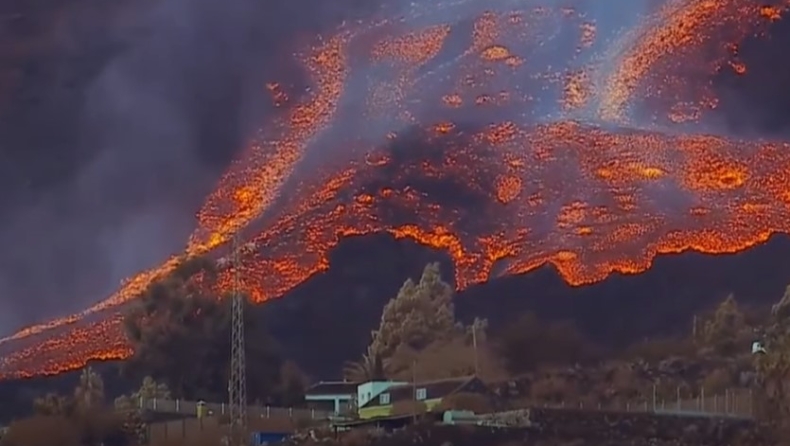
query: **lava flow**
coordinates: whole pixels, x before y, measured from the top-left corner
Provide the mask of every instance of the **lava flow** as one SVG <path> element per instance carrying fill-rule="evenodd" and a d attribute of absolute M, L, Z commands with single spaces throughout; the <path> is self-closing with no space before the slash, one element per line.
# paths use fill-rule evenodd
<path fill-rule="evenodd" d="M 300 55 L 312 86 L 303 93 L 280 79 L 266 85 L 280 111 L 222 179 L 198 215 L 198 226 L 183 255 L 128 280 L 114 296 L 80 314 L 27 329 L 1 341 L 8 352 L 0 369 L 5 377 L 55 373 L 76 368 L 93 359 L 122 359 L 131 354 L 120 329 L 119 307 L 135 298 L 152 281 L 165 275 L 185 257 L 226 250 L 229 238 L 242 229 L 248 241 L 243 252 L 243 282 L 257 303 L 281 296 L 313 275 L 329 268 L 328 254 L 345 236 L 383 232 L 448 251 L 454 262 L 458 289 L 498 276 L 524 273 L 551 263 L 571 286 L 601 281 L 613 273 L 637 273 L 649 268 L 655 255 L 693 250 L 709 253 L 736 252 L 767 240 L 774 232 L 790 233 L 790 145 L 780 142 L 737 140 L 717 135 L 710 129 L 719 103 L 710 79 L 726 69 L 747 77 L 749 68 L 739 59 L 738 45 L 744 38 L 762 33 L 787 10 L 788 2 L 767 5 L 745 0 L 672 1 L 653 11 L 628 11 L 633 27 L 616 31 L 600 22 L 608 7 L 548 7 L 535 0 L 532 7 L 514 6 L 510 1 L 481 2 L 461 0 L 415 8 L 404 16 L 339 30 L 334 37 L 318 40 Z M 221 288 L 230 284 L 229 268 L 218 276 Z"/>

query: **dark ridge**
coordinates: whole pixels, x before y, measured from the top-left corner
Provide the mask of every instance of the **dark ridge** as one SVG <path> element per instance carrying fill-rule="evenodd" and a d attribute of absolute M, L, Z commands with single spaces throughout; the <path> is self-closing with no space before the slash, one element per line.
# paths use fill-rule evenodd
<path fill-rule="evenodd" d="M 573 320 L 586 336 L 604 346 L 618 348 L 650 336 L 688 333 L 693 315 L 705 312 L 732 292 L 745 305 L 767 305 L 777 301 L 790 281 L 790 237 L 776 236 L 767 243 L 734 255 L 707 255 L 696 253 L 660 256 L 650 270 L 638 275 L 615 275 L 600 283 L 583 287 L 569 287 L 553 268 L 545 267 L 526 275 L 506 277 L 471 287 L 456 296 L 456 313 L 466 322 L 477 316 L 487 317 L 493 330 L 526 311 L 533 311 L 544 320 Z M 445 278 L 453 277 L 449 256 L 409 241 L 401 241 L 380 234 L 347 238 L 331 254 L 331 268 L 300 285 L 286 296 L 259 307 L 258 311 L 287 356 L 297 361 L 314 380 L 338 378 L 344 361 L 358 359 L 368 344 L 371 331 L 377 327 L 381 311 L 386 302 L 395 295 L 406 278 L 418 278 L 425 263 L 440 261 Z M 0 420 L 29 413 L 29 400 L 50 391 L 70 392 L 78 380 L 79 371 L 54 376 L 0 382 L 0 400 L 21 402 L 15 408 L 8 404 L 0 409 Z M 117 395 L 135 386 L 118 378 L 117 365 L 110 363 L 95 364 L 104 377 L 108 395 Z"/>
<path fill-rule="evenodd" d="M 770 242 L 734 255 L 708 255 L 693 253 L 659 256 L 650 270 L 638 275 L 615 275 L 602 282 L 584 287 L 570 287 L 553 268 L 545 267 L 525 275 L 502 278 L 471 287 L 457 295 L 456 310 L 461 319 L 470 320 L 477 316 L 487 317 L 493 330 L 525 311 L 533 311 L 546 320 L 573 320 L 589 338 L 605 346 L 621 347 L 645 337 L 689 332 L 693 315 L 704 312 L 732 292 L 744 304 L 762 305 L 777 301 L 790 281 L 790 237 L 776 236 Z M 377 326 L 381 309 L 409 276 L 417 279 L 424 264 L 433 261 L 441 261 L 445 278 L 451 278 L 452 267 L 448 256 L 410 241 L 397 241 L 386 235 L 350 237 L 332 252 L 330 270 L 303 283 L 286 296 L 263 306 L 261 310 L 274 335 L 288 352 L 314 377 L 325 379 L 336 378 L 344 361 L 358 358 L 370 340 L 370 332 Z"/>

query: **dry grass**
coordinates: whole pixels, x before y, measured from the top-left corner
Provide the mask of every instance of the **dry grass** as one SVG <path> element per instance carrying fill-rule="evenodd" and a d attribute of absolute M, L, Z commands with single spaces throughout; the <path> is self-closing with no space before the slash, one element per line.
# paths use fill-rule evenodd
<path fill-rule="evenodd" d="M 227 421 L 219 417 L 206 417 L 201 420 L 197 419 L 187 419 L 163 423 L 151 424 L 149 432 L 152 446 L 214 446 L 218 445 L 222 437 L 227 435 Z M 300 429 L 309 427 L 315 424 L 312 420 L 300 418 L 280 417 L 273 417 L 269 418 L 249 418 L 248 423 L 249 431 L 260 431 L 290 433 Z"/>
<path fill-rule="evenodd" d="M 33 417 L 17 421 L 10 425 L 7 433 L 0 441 L 1 446 L 80 446 L 80 433 L 78 428 L 73 421 L 61 416 L 35 416 Z"/>
<path fill-rule="evenodd" d="M 226 427 L 220 425 L 217 419 L 213 417 L 201 419 L 190 419 L 161 423 L 155 423 L 150 426 L 149 434 L 150 446 L 215 446 L 220 444 L 221 439 L 227 432 Z"/>

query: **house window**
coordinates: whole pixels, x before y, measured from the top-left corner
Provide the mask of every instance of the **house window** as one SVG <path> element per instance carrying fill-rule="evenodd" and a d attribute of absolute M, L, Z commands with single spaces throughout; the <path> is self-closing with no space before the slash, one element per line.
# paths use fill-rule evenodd
<path fill-rule="evenodd" d="M 415 396 L 416 400 L 421 401 L 426 399 L 427 397 L 427 389 L 425 388 L 418 388 L 420 389 L 416 389 L 416 394 Z"/>
<path fill-rule="evenodd" d="M 388 405 L 390 402 L 390 394 L 388 393 L 384 393 L 379 396 L 379 403 L 382 405 Z"/>

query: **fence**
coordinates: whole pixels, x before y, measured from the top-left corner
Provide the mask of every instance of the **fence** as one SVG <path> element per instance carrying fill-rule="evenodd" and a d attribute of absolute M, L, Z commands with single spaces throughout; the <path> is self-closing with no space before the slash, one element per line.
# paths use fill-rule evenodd
<path fill-rule="evenodd" d="M 285 418 L 319 420 L 328 418 L 333 412 L 310 409 L 303 409 L 265 406 L 247 406 L 247 413 L 249 417 L 260 418 Z M 141 398 L 139 402 L 140 409 L 161 413 L 180 414 L 191 416 L 196 416 L 198 412 L 198 402 L 194 401 L 163 399 L 156 398 L 150 399 L 145 399 Z M 207 414 L 218 415 L 224 415 L 229 413 L 228 405 L 224 403 L 200 403 L 204 405 L 204 411 Z"/>
<path fill-rule="evenodd" d="M 685 399 L 678 397 L 674 401 L 656 400 L 653 405 L 652 412 L 677 415 L 691 414 L 696 416 L 703 415 L 724 417 L 752 418 L 754 414 L 754 401 L 751 389 L 737 389 L 727 390 L 722 394 L 706 395 L 704 388 L 694 397 Z"/>
<path fill-rule="evenodd" d="M 675 392 L 676 398 L 662 398 L 654 387 L 652 396 L 607 404 L 563 401 L 552 403 L 533 405 L 556 409 L 576 409 L 651 413 L 668 416 L 724 417 L 748 419 L 753 417 L 753 396 L 751 389 L 731 389 L 720 393 L 708 394 L 703 389 L 696 392 L 683 392 L 678 388 Z M 251 419 L 327 420 L 333 415 L 333 411 L 263 406 L 249 406 L 246 411 Z M 196 417 L 198 412 L 198 402 L 192 401 L 165 399 L 141 399 L 139 403 L 139 408 L 153 412 L 184 415 L 190 417 Z M 204 413 L 214 415 L 226 415 L 230 411 L 226 403 L 204 403 Z"/>
<path fill-rule="evenodd" d="M 554 409 L 574 409 L 616 411 L 651 413 L 668 416 L 723 417 L 750 419 L 754 417 L 753 402 L 753 395 L 750 389 L 736 389 L 726 390 L 721 393 L 707 394 L 703 389 L 696 392 L 686 392 L 686 396 L 678 387 L 675 398 L 661 398 L 654 387 L 652 396 L 614 402 L 607 404 L 563 401 L 536 405 Z"/>

